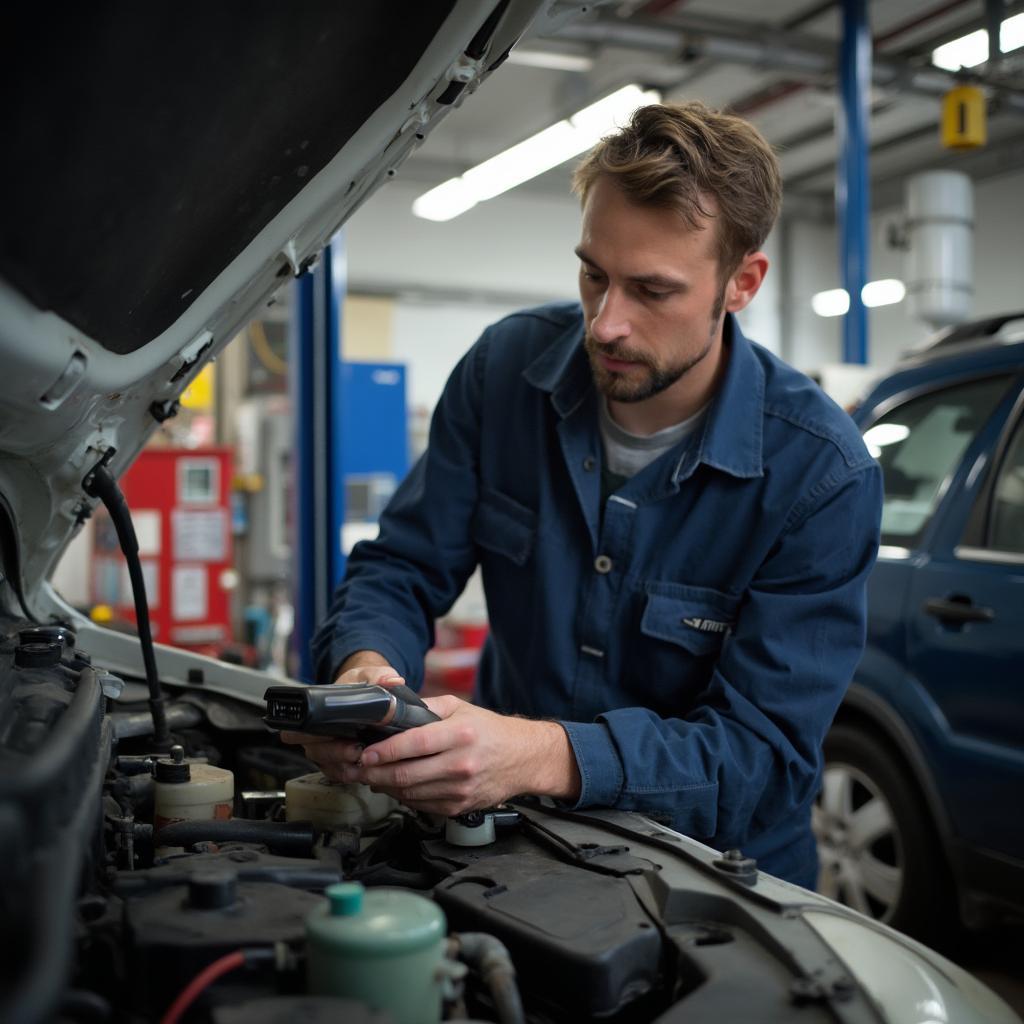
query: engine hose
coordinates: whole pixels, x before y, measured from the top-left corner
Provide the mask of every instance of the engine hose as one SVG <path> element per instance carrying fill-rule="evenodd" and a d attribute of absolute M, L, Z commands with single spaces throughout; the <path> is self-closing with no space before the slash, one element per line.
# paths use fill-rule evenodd
<path fill-rule="evenodd" d="M 514 966 L 508 949 L 500 940 L 486 933 L 459 933 L 451 936 L 456 948 L 456 955 L 466 964 L 481 975 L 493 998 L 500 1024 L 525 1024 L 525 1017 L 516 979 Z"/>
<path fill-rule="evenodd" d="M 170 731 L 167 723 L 164 698 L 160 687 L 149 617 L 149 611 L 137 539 L 126 500 L 106 465 L 113 453 L 111 449 L 83 480 L 83 489 L 89 496 L 99 498 L 107 509 L 116 531 L 121 548 L 127 563 L 136 612 L 136 622 L 148 686 L 155 749 L 168 750 L 171 745 Z"/>
<path fill-rule="evenodd" d="M 265 845 L 272 854 L 311 857 L 315 836 L 312 823 L 308 821 L 296 821 L 278 822 L 242 819 L 214 820 L 190 820 L 169 824 L 157 831 L 154 840 L 155 846 L 188 847 L 200 842 L 211 842 L 219 844 L 235 842 Z"/>

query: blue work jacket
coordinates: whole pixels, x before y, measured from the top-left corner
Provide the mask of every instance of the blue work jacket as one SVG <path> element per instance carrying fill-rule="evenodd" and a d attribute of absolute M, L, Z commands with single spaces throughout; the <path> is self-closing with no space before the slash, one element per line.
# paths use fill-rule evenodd
<path fill-rule="evenodd" d="M 379 539 L 358 544 L 313 647 L 319 676 L 327 682 L 344 659 L 361 648 L 378 651 L 417 688 L 436 619 L 448 610 L 477 565 L 481 566 L 491 628 L 478 671 L 475 701 L 493 710 L 561 721 L 568 734 L 583 782 L 577 806 L 638 810 L 718 849 L 739 847 L 772 874 L 813 885 L 817 867 L 809 810 L 821 778 L 821 744 L 853 673 L 865 639 L 865 583 L 877 550 L 882 489 L 880 472 L 851 420 L 810 381 L 743 336 L 732 315 L 725 320 L 727 368 L 702 428 L 624 483 L 601 508 L 601 445 L 597 395 L 584 349 L 581 307 L 566 302 L 517 313 L 489 328 L 454 369 L 432 420 L 428 449 L 399 488 L 382 517 Z"/>

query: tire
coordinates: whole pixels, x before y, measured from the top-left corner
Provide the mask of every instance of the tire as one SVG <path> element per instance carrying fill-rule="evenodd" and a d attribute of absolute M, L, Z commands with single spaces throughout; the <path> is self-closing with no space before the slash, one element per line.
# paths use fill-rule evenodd
<path fill-rule="evenodd" d="M 935 946 L 953 931 L 955 901 L 952 881 L 938 836 L 919 790 L 902 760 L 885 744 L 863 728 L 848 722 L 835 725 L 824 743 L 824 771 L 822 787 L 814 805 L 812 820 L 819 851 L 818 892 Z"/>

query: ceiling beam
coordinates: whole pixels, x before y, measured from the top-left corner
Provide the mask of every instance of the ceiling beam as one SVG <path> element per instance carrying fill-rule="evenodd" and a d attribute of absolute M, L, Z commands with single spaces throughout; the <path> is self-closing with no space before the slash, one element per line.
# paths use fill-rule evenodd
<path fill-rule="evenodd" d="M 767 24 L 743 22 L 684 11 L 664 21 L 651 22 L 640 19 L 622 23 L 606 18 L 584 23 L 571 24 L 558 31 L 561 37 L 591 44 L 633 48 L 675 57 L 685 62 L 703 58 L 720 62 L 741 64 L 800 78 L 818 79 L 836 76 L 837 45 L 834 41 L 778 30 Z M 943 95 L 962 81 L 961 77 L 931 66 L 923 68 L 898 59 L 886 58 L 873 62 L 872 79 L 877 86 L 934 97 Z M 1024 116 L 1024 94 L 980 73 L 972 74 L 971 79 L 987 86 L 1006 108 Z"/>

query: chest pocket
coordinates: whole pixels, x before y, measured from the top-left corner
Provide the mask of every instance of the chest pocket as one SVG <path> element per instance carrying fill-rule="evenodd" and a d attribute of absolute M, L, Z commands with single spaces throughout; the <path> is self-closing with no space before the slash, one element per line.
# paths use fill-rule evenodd
<path fill-rule="evenodd" d="M 698 656 L 713 654 L 721 649 L 723 642 L 733 629 L 739 600 L 713 589 L 672 584 L 648 584 L 648 591 L 640 625 L 641 632 L 646 636 L 666 641 Z"/>
<path fill-rule="evenodd" d="M 487 550 L 504 556 L 520 567 L 525 565 L 533 551 L 537 529 L 537 516 L 535 512 L 504 494 L 493 489 L 484 487 L 471 523 L 472 538 L 477 545 Z"/>

